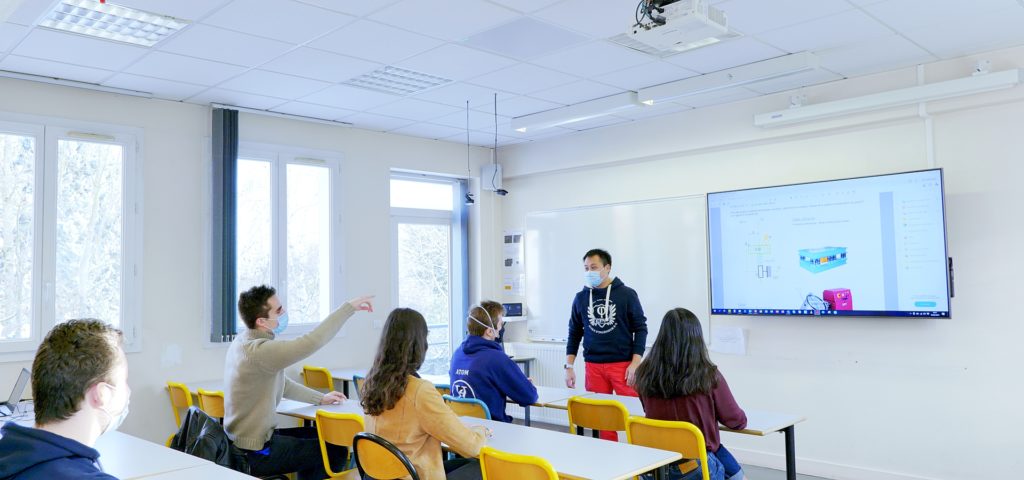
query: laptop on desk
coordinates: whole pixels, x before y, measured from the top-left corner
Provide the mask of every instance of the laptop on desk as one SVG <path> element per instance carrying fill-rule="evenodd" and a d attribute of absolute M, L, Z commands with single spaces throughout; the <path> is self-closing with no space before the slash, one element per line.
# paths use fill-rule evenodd
<path fill-rule="evenodd" d="M 14 414 L 17 410 L 18 405 L 30 380 L 30 373 L 28 369 L 23 368 L 16 382 L 8 400 L 6 402 L 0 403 L 0 416 L 9 416 Z"/>

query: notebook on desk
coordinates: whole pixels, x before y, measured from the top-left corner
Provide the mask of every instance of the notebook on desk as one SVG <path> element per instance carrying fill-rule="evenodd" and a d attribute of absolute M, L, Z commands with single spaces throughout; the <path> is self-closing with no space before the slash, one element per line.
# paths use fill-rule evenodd
<path fill-rule="evenodd" d="M 28 369 L 23 368 L 16 382 L 8 400 L 6 402 L 0 403 L 0 416 L 8 416 L 12 415 L 16 412 L 18 405 L 21 400 L 30 378 L 30 373 Z"/>

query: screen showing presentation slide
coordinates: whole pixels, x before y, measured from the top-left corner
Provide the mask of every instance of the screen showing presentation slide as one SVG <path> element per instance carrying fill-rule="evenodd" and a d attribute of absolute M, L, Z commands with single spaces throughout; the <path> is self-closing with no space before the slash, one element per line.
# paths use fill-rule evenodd
<path fill-rule="evenodd" d="M 710 286 L 712 314 L 737 315 L 807 315 L 907 317 L 950 317 L 950 303 L 941 169 L 707 194 Z"/>

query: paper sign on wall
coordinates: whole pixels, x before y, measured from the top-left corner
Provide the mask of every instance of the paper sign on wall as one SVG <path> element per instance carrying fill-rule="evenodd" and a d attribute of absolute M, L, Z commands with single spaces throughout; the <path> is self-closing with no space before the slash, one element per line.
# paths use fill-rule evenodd
<path fill-rule="evenodd" d="M 709 346 L 709 350 L 719 353 L 735 355 L 746 355 L 746 343 L 745 332 L 742 328 L 722 326 L 719 327 L 711 326 L 711 343 Z"/>

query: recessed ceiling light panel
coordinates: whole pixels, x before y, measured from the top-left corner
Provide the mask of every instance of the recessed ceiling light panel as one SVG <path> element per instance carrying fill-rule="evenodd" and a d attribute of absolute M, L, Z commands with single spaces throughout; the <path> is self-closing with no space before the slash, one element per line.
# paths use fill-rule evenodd
<path fill-rule="evenodd" d="M 42 27 L 115 41 L 150 47 L 189 25 L 189 21 L 117 5 L 90 0 L 61 0 L 39 24 Z"/>
<path fill-rule="evenodd" d="M 375 71 L 355 77 L 342 83 L 353 86 L 396 95 L 410 95 L 453 82 L 453 80 L 424 73 L 392 66 L 387 66 Z"/>

